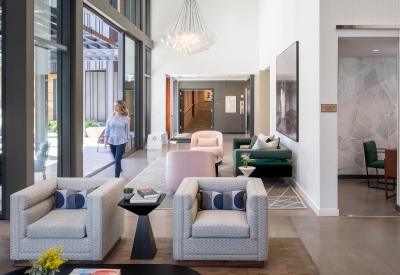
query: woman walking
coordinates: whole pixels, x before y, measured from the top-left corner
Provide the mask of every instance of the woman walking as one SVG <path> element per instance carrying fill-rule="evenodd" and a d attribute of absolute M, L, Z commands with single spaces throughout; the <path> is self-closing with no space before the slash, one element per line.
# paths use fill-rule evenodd
<path fill-rule="evenodd" d="M 115 161 L 115 177 L 119 178 L 121 170 L 121 160 L 126 148 L 127 152 L 130 148 L 129 144 L 130 128 L 130 122 L 129 113 L 125 101 L 119 100 L 114 103 L 114 112 L 107 120 L 105 132 L 104 137 L 104 142 L 105 148 L 109 144 L 112 153 Z"/>

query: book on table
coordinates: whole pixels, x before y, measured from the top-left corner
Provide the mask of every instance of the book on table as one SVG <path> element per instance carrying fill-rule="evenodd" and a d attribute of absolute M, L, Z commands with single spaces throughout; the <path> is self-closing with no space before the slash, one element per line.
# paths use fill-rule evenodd
<path fill-rule="evenodd" d="M 119 275 L 121 274 L 120 269 L 114 269 L 96 268 L 75 268 L 70 275 Z"/>
<path fill-rule="evenodd" d="M 153 189 L 151 188 L 144 188 L 146 189 L 141 189 L 137 190 L 137 193 L 142 196 L 142 197 L 147 199 L 148 198 L 157 198 L 159 195 L 159 193 Z"/>
<path fill-rule="evenodd" d="M 144 198 L 137 192 L 135 192 L 134 196 L 130 199 L 130 203 L 153 203 L 157 202 L 160 196 L 160 192 L 157 192 L 157 197 L 145 198 Z"/>

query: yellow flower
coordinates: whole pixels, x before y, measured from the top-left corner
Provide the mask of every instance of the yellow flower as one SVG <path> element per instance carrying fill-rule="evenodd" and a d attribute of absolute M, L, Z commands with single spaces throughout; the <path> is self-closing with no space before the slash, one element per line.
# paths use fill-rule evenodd
<path fill-rule="evenodd" d="M 60 245 L 57 250 L 53 247 L 49 248 L 46 252 L 42 252 L 41 255 L 38 260 L 33 260 L 29 261 L 32 263 L 32 268 L 26 271 L 25 273 L 31 274 L 39 270 L 40 265 L 45 273 L 43 274 L 46 274 L 54 269 L 56 272 L 60 272 L 59 271 L 58 267 L 62 264 L 68 261 L 64 258 L 60 258 L 62 257 L 62 246 Z"/>

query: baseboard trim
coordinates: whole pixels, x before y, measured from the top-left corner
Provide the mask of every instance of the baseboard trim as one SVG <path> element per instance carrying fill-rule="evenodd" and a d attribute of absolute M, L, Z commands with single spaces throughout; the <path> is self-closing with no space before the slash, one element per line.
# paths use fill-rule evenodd
<path fill-rule="evenodd" d="M 264 267 L 264 261 L 214 261 L 208 260 L 204 261 L 200 260 L 199 261 L 191 260 L 187 260 L 185 261 L 177 261 L 177 264 L 181 266 L 194 267 L 247 267 L 260 268 Z"/>
<path fill-rule="evenodd" d="M 373 180 L 375 179 L 376 181 L 376 175 L 368 175 L 370 176 L 364 175 L 338 175 L 338 179 L 367 179 L 369 176 L 369 179 Z M 384 179 L 384 175 L 378 175 L 379 180 L 380 179 Z"/>
<path fill-rule="evenodd" d="M 292 186 L 294 186 L 296 189 L 302 196 L 307 202 L 313 211 L 319 216 L 339 216 L 339 209 L 331 209 L 327 208 L 323 209 L 320 209 L 307 193 L 294 179 L 292 176 L 291 178 L 287 178 Z"/>

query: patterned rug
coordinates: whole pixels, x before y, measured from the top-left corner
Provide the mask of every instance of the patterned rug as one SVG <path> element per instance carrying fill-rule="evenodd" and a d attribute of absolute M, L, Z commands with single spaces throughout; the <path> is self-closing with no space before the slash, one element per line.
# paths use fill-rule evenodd
<path fill-rule="evenodd" d="M 136 190 L 150 187 L 156 190 L 168 194 L 158 209 L 173 209 L 173 196 L 174 194 L 167 189 L 165 182 L 166 157 L 159 157 L 131 181 L 128 183 L 126 187 L 132 187 Z M 283 178 L 272 177 L 270 178 L 261 178 L 267 191 L 268 199 L 269 209 L 283 209 L 287 210 L 300 209 L 305 209 L 307 208 L 300 197 L 292 186 Z M 232 157 L 224 157 L 222 162 L 218 168 L 218 177 L 233 177 L 233 162 Z"/>

